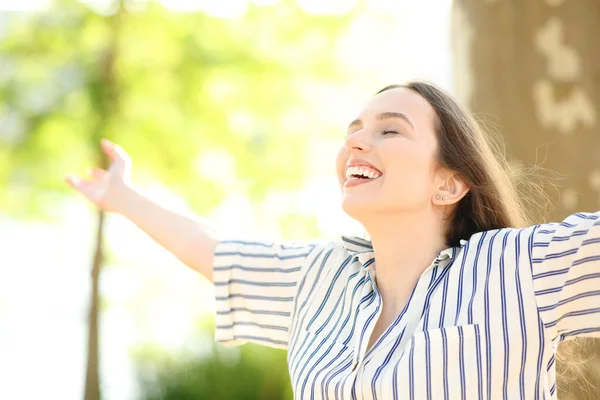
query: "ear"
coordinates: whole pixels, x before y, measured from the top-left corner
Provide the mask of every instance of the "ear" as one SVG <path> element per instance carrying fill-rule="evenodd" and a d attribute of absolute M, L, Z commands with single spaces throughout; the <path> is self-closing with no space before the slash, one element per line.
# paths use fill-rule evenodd
<path fill-rule="evenodd" d="M 456 204 L 469 192 L 469 188 L 461 177 L 456 172 L 447 171 L 439 174 L 434 192 L 432 198 L 433 204 L 441 206 Z"/>

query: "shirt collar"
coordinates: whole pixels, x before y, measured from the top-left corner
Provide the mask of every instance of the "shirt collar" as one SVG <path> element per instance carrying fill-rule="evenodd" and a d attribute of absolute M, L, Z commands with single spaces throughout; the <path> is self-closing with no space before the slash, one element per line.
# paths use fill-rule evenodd
<path fill-rule="evenodd" d="M 374 259 L 374 251 L 370 240 L 348 235 L 341 235 L 342 242 L 348 253 L 356 257 L 366 269 L 374 263 L 370 260 Z M 442 260 L 446 258 L 454 259 L 458 253 L 458 250 L 467 244 L 466 240 L 460 239 L 460 247 L 453 247 L 447 248 L 441 251 L 436 258 L 436 261 Z"/>

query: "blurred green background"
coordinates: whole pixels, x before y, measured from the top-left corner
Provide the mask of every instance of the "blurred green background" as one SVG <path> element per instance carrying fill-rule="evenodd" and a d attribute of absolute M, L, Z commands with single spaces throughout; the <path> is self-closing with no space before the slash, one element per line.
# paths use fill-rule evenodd
<path fill-rule="evenodd" d="M 597 126 L 600 60 L 585 54 L 593 44 L 586 37 L 600 38 L 600 7 L 587 0 L 572 6 L 559 1 L 515 2 L 372 0 L 162 0 L 76 0 L 0 1 L 0 360 L 0 399 L 292 399 L 284 351 L 249 345 L 230 349 L 213 343 L 213 289 L 205 280 L 179 263 L 122 217 L 100 214 L 63 183 L 65 173 L 83 174 L 87 167 L 107 165 L 98 145 L 102 137 L 120 143 L 133 159 L 133 180 L 167 206 L 204 215 L 225 233 L 302 240 L 364 234 L 360 226 L 341 212 L 333 163 L 347 125 L 367 98 L 387 84 L 417 78 L 428 79 L 451 91 L 505 135 L 509 156 L 529 162 L 549 161 L 543 166 L 567 175 L 551 194 L 556 201 L 552 217 L 600 208 L 600 145 Z M 574 389 L 561 385 L 561 398 L 571 398 Z"/>

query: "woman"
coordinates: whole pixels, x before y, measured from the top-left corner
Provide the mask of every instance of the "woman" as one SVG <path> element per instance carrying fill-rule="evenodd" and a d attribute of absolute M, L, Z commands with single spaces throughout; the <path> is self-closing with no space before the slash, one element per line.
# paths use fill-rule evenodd
<path fill-rule="evenodd" d="M 102 146 L 113 161 L 109 171 L 93 170 L 90 179 L 67 178 L 69 183 L 103 209 L 125 215 L 186 264 L 215 282 L 217 305 L 217 340 L 232 345 L 249 341 L 288 349 L 289 372 L 296 398 L 375 399 L 556 399 L 555 350 L 559 342 L 579 336 L 600 336 L 600 214 L 575 213 L 563 222 L 529 227 L 503 163 L 499 160 L 470 115 L 444 92 L 428 83 L 387 86 L 368 102 L 356 120 L 351 122 L 337 158 L 337 172 L 343 196 L 343 211 L 363 224 L 372 240 L 343 236 L 341 241 L 289 244 L 239 239 L 222 239 L 202 221 L 170 212 L 138 193 L 129 182 L 130 159 L 119 147 L 105 141 Z"/>

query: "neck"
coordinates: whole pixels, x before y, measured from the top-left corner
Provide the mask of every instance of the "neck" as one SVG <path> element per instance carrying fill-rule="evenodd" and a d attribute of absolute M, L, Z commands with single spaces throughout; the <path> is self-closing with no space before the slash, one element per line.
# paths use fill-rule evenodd
<path fill-rule="evenodd" d="M 429 267 L 439 252 L 448 247 L 445 243 L 442 216 L 435 215 L 430 210 L 426 210 L 422 213 L 391 215 L 382 215 L 373 217 L 363 224 L 369 234 L 374 250 L 376 261 L 376 275 L 378 288 L 388 306 L 396 308 L 398 313 L 402 309 L 412 289 L 425 269 Z"/>

